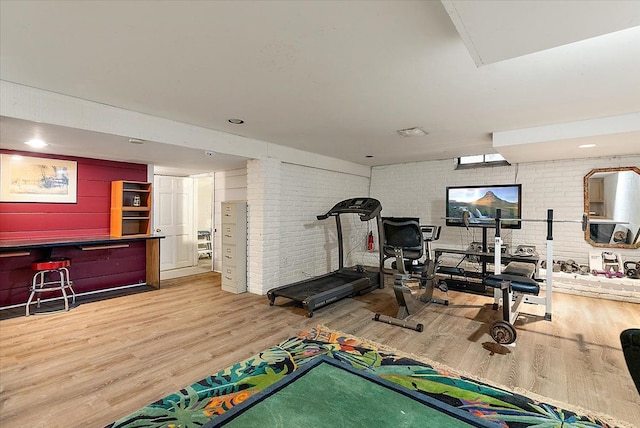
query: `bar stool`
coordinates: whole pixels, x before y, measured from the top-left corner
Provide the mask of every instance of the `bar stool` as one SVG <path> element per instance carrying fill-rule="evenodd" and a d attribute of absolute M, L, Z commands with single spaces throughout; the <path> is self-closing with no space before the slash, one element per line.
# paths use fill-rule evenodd
<path fill-rule="evenodd" d="M 68 296 L 66 290 L 69 289 L 72 296 L 72 302 L 75 303 L 75 293 L 72 287 L 72 282 L 70 281 L 68 268 L 71 264 L 70 258 L 54 258 L 46 260 L 33 262 L 31 266 L 35 273 L 32 280 L 32 284 L 30 290 L 31 292 L 26 305 L 26 316 L 30 315 L 29 308 L 34 297 L 38 292 L 37 303 L 37 307 L 40 307 L 40 293 L 56 291 L 61 291 L 64 301 L 65 307 L 65 311 L 69 310 Z M 51 276 L 57 274 L 59 279 L 50 278 L 46 281 L 47 273 Z"/>

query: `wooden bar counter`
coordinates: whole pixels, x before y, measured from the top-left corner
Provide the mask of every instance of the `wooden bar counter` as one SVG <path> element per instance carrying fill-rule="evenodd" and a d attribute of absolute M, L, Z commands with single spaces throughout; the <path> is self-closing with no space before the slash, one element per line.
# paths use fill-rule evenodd
<path fill-rule="evenodd" d="M 154 235 L 142 235 L 115 237 L 107 236 L 66 237 L 8 240 L 0 240 L 0 309 L 25 304 L 28 296 L 32 275 L 31 262 L 52 257 L 69 257 L 72 261 L 70 273 L 76 293 L 81 294 L 134 285 L 148 285 L 156 288 L 160 288 L 160 240 L 164 236 Z"/>

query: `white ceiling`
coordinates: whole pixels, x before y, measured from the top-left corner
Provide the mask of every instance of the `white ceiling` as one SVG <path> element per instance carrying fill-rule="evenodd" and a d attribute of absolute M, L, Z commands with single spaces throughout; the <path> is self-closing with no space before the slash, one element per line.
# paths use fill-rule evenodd
<path fill-rule="evenodd" d="M 129 162 L 156 165 L 155 172 L 170 175 L 186 175 L 204 174 L 215 171 L 245 168 L 246 158 L 218 153 L 211 157 L 207 156 L 203 150 L 150 141 L 141 141 L 137 144 L 129 143 L 129 138 L 115 135 L 33 122 L 1 116 L 0 121 L 0 139 L 2 148 L 30 151 L 34 150 L 23 144 L 36 136 L 55 148 L 55 153 L 73 156 L 112 160 L 121 160 Z M 42 152 L 51 152 L 47 149 L 36 150 Z"/>
<path fill-rule="evenodd" d="M 302 1 L 94 1 L 0 2 L 0 7 L 0 79 L 6 81 L 215 130 L 226 132 L 366 165 L 376 165 L 449 158 L 502 151 L 511 162 L 639 153 L 640 127 L 622 136 L 615 134 L 615 145 L 607 146 L 607 132 L 597 137 L 598 151 L 579 151 L 576 138 L 559 137 L 534 144 L 516 141 L 510 146 L 493 147 L 492 134 L 640 113 L 640 1 Z M 66 143 L 64 151 L 76 150 L 83 156 L 132 161 L 149 160 L 148 147 L 129 144 L 127 140 L 84 131 L 64 136 L 65 128 L 55 126 L 51 131 Z M 185 171 L 203 159 L 202 151 L 166 146 L 160 141 L 153 143 L 154 163 Z M 1 118 L 0 146 L 20 149 L 31 122 Z M 430 134 L 411 138 L 400 137 L 395 130 L 419 126 Z M 220 157 L 216 169 L 232 169 L 241 159 Z M 230 125 L 228 118 L 243 118 L 244 125 Z M 38 124 L 41 134 L 49 129 L 46 124 Z"/>

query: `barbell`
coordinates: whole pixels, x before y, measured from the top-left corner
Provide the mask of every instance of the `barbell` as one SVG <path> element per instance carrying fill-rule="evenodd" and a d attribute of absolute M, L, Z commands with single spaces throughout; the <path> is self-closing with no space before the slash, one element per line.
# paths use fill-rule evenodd
<path fill-rule="evenodd" d="M 487 218 L 482 220 L 485 222 L 490 222 L 497 223 L 498 221 L 521 222 L 542 222 L 550 224 L 551 223 L 580 223 L 583 231 L 585 231 L 589 225 L 589 219 L 586 213 L 583 213 L 581 220 L 565 220 L 553 219 L 553 210 L 551 209 L 547 210 L 547 219 L 523 218 L 501 218 L 501 209 L 496 209 L 496 218 Z M 464 211 L 462 217 L 441 217 L 441 219 L 448 220 L 462 220 L 463 226 L 469 227 L 470 221 L 469 211 Z"/>

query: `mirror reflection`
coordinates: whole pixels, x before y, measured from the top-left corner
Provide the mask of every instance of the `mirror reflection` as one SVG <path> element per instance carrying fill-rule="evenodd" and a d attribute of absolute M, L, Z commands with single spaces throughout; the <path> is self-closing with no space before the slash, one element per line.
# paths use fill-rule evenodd
<path fill-rule="evenodd" d="M 620 168 L 610 168 L 594 169 L 584 177 L 584 200 L 585 210 L 589 217 L 589 226 L 585 232 L 585 238 L 591 245 L 599 247 L 640 248 L 640 170 L 636 167 L 624 167 Z"/>

